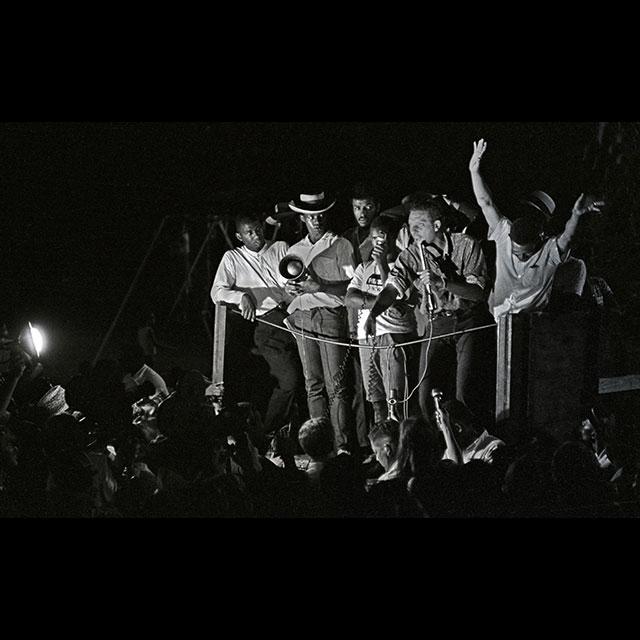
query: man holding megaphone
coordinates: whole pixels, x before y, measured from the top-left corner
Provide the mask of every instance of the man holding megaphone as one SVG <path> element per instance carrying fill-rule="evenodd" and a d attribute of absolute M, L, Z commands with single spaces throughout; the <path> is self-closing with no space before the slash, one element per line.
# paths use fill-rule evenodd
<path fill-rule="evenodd" d="M 335 205 L 335 199 L 326 196 L 324 192 L 301 193 L 299 198 L 289 203 L 289 207 L 300 216 L 307 228 L 307 236 L 291 247 L 285 260 L 281 262 L 281 274 L 287 277 L 286 291 L 294 298 L 288 307 L 287 325 L 299 332 L 323 339 L 323 341 L 312 340 L 296 335 L 304 375 L 310 418 L 330 417 L 334 431 L 335 449 L 338 453 L 348 452 L 356 446 L 350 426 L 351 398 L 351 369 L 347 347 L 335 344 L 330 341 L 346 342 L 348 338 L 347 313 L 344 303 L 347 286 L 355 271 L 354 252 L 351 243 L 329 230 L 327 212 Z"/>

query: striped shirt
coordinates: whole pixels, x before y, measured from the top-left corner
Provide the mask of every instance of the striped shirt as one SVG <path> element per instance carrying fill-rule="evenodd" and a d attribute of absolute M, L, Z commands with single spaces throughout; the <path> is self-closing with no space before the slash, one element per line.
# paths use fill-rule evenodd
<path fill-rule="evenodd" d="M 486 265 L 479 241 L 462 233 L 445 234 L 446 244 L 444 254 L 452 262 L 457 274 L 470 284 L 474 284 L 485 290 L 488 280 Z M 422 297 L 426 295 L 425 288 L 419 279 L 418 274 L 423 271 L 421 249 L 419 243 L 413 243 L 400 253 L 396 260 L 394 267 L 387 279 L 387 284 L 392 284 L 401 295 L 405 295 L 413 285 Z M 484 306 L 485 302 L 462 298 L 443 288 L 439 280 L 434 278 L 431 285 L 435 300 L 436 311 L 446 311 L 467 310 L 479 306 Z M 426 248 L 425 252 L 426 266 L 433 274 L 440 275 L 439 268 Z"/>

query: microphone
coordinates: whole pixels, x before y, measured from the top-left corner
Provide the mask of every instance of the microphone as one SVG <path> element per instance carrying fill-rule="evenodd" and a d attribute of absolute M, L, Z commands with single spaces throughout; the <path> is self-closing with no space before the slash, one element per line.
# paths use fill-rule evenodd
<path fill-rule="evenodd" d="M 391 388 L 387 402 L 388 408 L 388 414 L 387 419 L 395 421 L 400 422 L 399 418 L 398 418 L 396 409 L 397 401 L 397 391 Z"/>
<path fill-rule="evenodd" d="M 433 388 L 431 391 L 431 395 L 433 399 L 436 411 L 435 416 L 436 414 L 436 420 L 441 429 L 442 427 L 441 421 L 442 411 L 440 403 L 443 397 L 443 392 L 437 388 Z"/>
<path fill-rule="evenodd" d="M 427 295 L 427 306 L 428 310 L 431 314 L 435 311 L 435 307 L 433 299 L 433 295 L 430 282 L 425 284 Z M 425 249 L 424 248 L 425 241 L 423 239 L 420 243 L 420 250 L 423 270 L 427 269 L 426 259 L 424 253 Z"/>

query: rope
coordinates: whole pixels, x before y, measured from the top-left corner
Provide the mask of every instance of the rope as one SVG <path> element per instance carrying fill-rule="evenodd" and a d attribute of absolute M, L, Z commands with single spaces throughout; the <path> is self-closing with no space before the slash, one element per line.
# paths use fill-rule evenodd
<path fill-rule="evenodd" d="M 335 345 L 363 349 L 389 349 L 388 345 L 378 346 L 365 344 L 363 345 L 359 344 L 342 342 L 313 336 L 269 322 L 260 318 L 256 317 L 256 322 L 260 322 L 295 335 L 308 339 Z M 402 346 L 406 346 L 426 342 L 430 340 L 435 340 L 490 328 L 497 329 L 497 324 L 489 324 L 481 326 L 440 335 L 438 336 L 433 336 L 403 343 Z M 241 316 L 241 312 L 233 308 L 231 312 Z"/>

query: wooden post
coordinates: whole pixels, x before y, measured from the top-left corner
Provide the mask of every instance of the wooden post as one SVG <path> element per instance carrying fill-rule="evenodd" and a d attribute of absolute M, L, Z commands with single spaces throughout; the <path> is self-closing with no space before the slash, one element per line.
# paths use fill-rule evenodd
<path fill-rule="evenodd" d="M 631 374 L 622 376 L 603 378 L 599 378 L 599 394 L 605 394 L 631 391 L 640 389 L 640 374 Z"/>
<path fill-rule="evenodd" d="M 224 390 L 224 366 L 227 307 L 223 304 L 215 304 L 215 311 L 213 341 L 212 370 L 211 378 L 212 382 L 209 395 L 214 396 L 214 405 L 218 413 L 222 408 L 222 402 Z"/>
<path fill-rule="evenodd" d="M 496 370 L 496 422 L 500 423 L 505 421 L 510 417 L 511 409 L 512 339 L 513 324 L 511 314 L 507 314 L 499 318 L 497 324 L 497 347 Z"/>
<path fill-rule="evenodd" d="M 590 348 L 594 343 L 591 338 L 592 330 L 591 315 L 576 311 L 557 314 L 542 311 L 507 315 L 498 319 L 496 371 L 496 425 L 500 438 L 517 438 L 524 430 L 545 431 L 561 441 L 569 434 L 586 407 L 590 406 L 597 391 L 597 379 Z"/>

